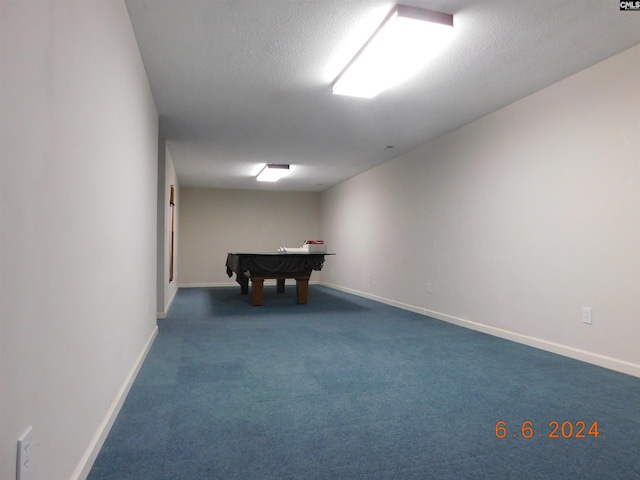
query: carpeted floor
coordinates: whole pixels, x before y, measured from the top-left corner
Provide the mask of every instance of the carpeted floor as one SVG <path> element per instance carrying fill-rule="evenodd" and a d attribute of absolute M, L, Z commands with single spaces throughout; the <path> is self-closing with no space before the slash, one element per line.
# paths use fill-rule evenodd
<path fill-rule="evenodd" d="M 251 295 L 240 295 L 239 288 L 180 289 L 167 319 L 159 320 L 159 333 L 88 479 L 92 480 L 205 480 L 298 479 L 302 480 L 523 479 L 640 479 L 640 379 L 586 364 L 316 285 L 311 286 L 308 305 L 296 305 L 294 284 L 278 295 L 273 287 L 266 287 L 263 307 L 251 307 Z"/>

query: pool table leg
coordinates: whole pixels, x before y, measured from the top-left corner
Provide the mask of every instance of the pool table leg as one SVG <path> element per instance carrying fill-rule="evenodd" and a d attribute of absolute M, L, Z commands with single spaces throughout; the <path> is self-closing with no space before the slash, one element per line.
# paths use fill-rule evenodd
<path fill-rule="evenodd" d="M 252 284 L 253 306 L 261 306 L 263 303 L 264 279 L 265 278 L 252 278 Z"/>
<path fill-rule="evenodd" d="M 297 304 L 307 304 L 308 300 L 308 286 L 309 278 L 296 278 L 297 296 Z"/>
<path fill-rule="evenodd" d="M 248 292 L 249 282 L 249 278 L 245 277 L 241 277 L 243 278 L 239 278 L 238 281 L 240 284 L 241 290 L 241 294 L 247 294 Z"/>
<path fill-rule="evenodd" d="M 284 293 L 285 289 L 285 279 L 283 278 L 278 278 L 277 281 L 277 293 Z"/>

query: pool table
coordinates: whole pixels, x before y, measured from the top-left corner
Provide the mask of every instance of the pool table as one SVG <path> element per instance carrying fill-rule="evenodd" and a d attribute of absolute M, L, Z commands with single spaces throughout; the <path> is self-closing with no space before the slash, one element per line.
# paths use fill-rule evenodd
<path fill-rule="evenodd" d="M 242 253 L 232 252 L 227 254 L 226 269 L 227 274 L 230 278 L 235 272 L 236 282 L 240 284 L 242 294 L 248 294 L 249 279 L 251 280 L 253 306 L 263 305 L 264 279 L 277 279 L 277 293 L 284 293 L 285 279 L 295 279 L 297 290 L 297 304 L 304 304 L 308 303 L 308 284 L 311 273 L 322 269 L 325 255 L 333 255 L 326 253 L 297 253 L 279 252 L 255 253 Z"/>

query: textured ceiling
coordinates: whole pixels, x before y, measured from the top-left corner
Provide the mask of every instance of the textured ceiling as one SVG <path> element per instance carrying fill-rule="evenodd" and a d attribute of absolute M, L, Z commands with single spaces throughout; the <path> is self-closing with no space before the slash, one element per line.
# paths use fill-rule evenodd
<path fill-rule="evenodd" d="M 640 42 L 640 12 L 620 12 L 617 0 L 410 0 L 401 3 L 454 14 L 454 38 L 444 51 L 409 81 L 370 100 L 331 95 L 331 83 L 396 2 L 384 0 L 126 0 L 127 5 L 160 117 L 161 136 L 167 140 L 181 185 L 220 188 L 321 191 L 541 89 Z M 257 166 L 266 163 L 291 163 L 292 175 L 274 184 L 258 183 L 254 177 Z"/>

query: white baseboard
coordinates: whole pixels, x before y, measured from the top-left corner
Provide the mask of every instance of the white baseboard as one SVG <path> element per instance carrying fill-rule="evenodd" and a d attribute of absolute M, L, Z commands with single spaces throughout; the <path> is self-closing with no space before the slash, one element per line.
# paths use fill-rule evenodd
<path fill-rule="evenodd" d="M 176 296 L 177 292 L 179 288 L 176 288 L 173 292 L 173 293 L 170 299 L 163 312 L 157 312 L 156 314 L 156 318 L 161 319 L 166 318 L 167 315 Z"/>
<path fill-rule="evenodd" d="M 321 282 L 322 285 L 330 288 L 373 300 L 385 304 L 406 310 L 425 315 L 425 309 L 423 308 L 397 301 L 360 291 L 325 282 Z"/>
<path fill-rule="evenodd" d="M 326 287 L 363 297 L 402 309 L 407 310 L 460 326 L 498 337 L 571 358 L 629 375 L 640 377 L 640 365 L 572 347 L 507 330 L 467 320 L 440 312 L 430 310 L 426 308 L 400 302 L 355 290 L 324 282 L 320 283 Z"/>
<path fill-rule="evenodd" d="M 158 328 L 156 325 L 151 334 L 137 358 L 132 368 L 109 408 L 79 463 L 70 478 L 70 480 L 82 480 L 86 479 L 103 445 L 114 422 L 145 359 L 158 332 Z"/>

